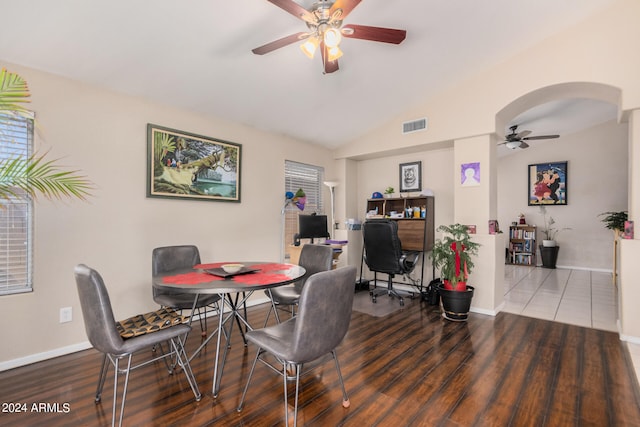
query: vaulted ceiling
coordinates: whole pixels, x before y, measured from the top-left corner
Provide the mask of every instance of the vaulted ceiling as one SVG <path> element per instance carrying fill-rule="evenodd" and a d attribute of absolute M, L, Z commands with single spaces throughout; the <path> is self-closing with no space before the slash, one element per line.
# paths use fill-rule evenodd
<path fill-rule="evenodd" d="M 129 94 L 242 123 L 309 142 L 336 148 L 362 135 L 434 94 L 500 62 L 538 42 L 599 12 L 615 0 L 393 0 L 362 0 L 343 23 L 405 29 L 407 38 L 399 45 L 344 38 L 341 47 L 344 53 L 336 73 L 324 74 L 320 57 L 309 60 L 295 43 L 262 56 L 252 54 L 252 49 L 279 38 L 308 29 L 303 21 L 266 0 L 237 0 L 224 2 L 217 0 L 113 0 L 102 2 L 79 0 L 0 0 L 3 22 L 0 26 L 0 59 Z M 530 120 L 548 119 L 559 113 L 553 105 L 518 119 L 536 133 L 562 133 L 551 121 L 538 130 Z M 294 0 L 306 9 L 312 6 L 313 0 Z M 568 127 L 570 122 L 566 117 L 561 123 Z"/>

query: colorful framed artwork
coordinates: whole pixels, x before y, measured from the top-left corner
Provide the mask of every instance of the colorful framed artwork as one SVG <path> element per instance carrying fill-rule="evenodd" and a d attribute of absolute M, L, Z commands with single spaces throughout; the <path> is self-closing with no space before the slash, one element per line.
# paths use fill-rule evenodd
<path fill-rule="evenodd" d="M 567 161 L 555 162 L 534 164 L 528 165 L 528 206 L 551 205 L 567 205 L 568 196 L 567 187 Z"/>
<path fill-rule="evenodd" d="M 471 163 L 467 163 L 461 164 L 461 185 L 466 187 L 471 186 L 480 186 L 480 162 L 473 162 Z"/>
<path fill-rule="evenodd" d="M 147 149 L 148 153 L 147 176 L 147 197 L 156 197 L 198 200 L 240 202 L 241 176 L 241 145 L 239 144 L 168 128 L 148 123 L 147 130 Z"/>
<path fill-rule="evenodd" d="M 408 192 L 421 191 L 421 184 L 422 180 L 421 173 L 421 161 L 416 161 L 418 162 L 404 163 L 399 165 L 400 192 Z"/>

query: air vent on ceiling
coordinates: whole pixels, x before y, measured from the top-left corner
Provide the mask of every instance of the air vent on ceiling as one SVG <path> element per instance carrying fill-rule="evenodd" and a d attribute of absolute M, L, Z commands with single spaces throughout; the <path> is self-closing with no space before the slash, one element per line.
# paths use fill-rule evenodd
<path fill-rule="evenodd" d="M 423 118 L 411 121 L 402 123 L 402 133 L 405 134 L 420 131 L 426 130 L 427 126 L 427 118 Z"/>

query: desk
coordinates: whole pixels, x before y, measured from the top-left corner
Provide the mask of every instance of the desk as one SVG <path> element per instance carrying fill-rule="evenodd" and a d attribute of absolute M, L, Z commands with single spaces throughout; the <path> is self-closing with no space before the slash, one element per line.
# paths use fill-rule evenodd
<path fill-rule="evenodd" d="M 220 353 L 221 337 L 223 333 L 229 343 L 233 325 L 229 328 L 228 335 L 224 327 L 229 320 L 235 320 L 251 330 L 251 327 L 244 316 L 238 311 L 238 307 L 242 306 L 255 290 L 263 290 L 291 283 L 300 279 L 306 272 L 304 268 L 296 265 L 277 263 L 253 262 L 241 262 L 248 268 L 258 270 L 251 273 L 241 274 L 225 278 L 207 273 L 204 269 L 218 268 L 229 262 L 221 262 L 208 264 L 198 264 L 191 268 L 174 270 L 153 277 L 153 286 L 157 288 L 181 290 L 179 292 L 198 294 L 219 294 L 223 303 L 223 307 L 227 306 L 230 310 L 225 317 L 223 308 L 219 316 L 212 391 L 214 398 L 218 395 L 222 373 L 229 345 L 225 346 L 225 351 L 220 368 Z M 194 353 L 198 353 L 213 335 L 211 335 Z M 242 301 L 238 301 L 237 294 L 243 293 Z M 235 299 L 231 298 L 232 293 L 236 295 Z"/>

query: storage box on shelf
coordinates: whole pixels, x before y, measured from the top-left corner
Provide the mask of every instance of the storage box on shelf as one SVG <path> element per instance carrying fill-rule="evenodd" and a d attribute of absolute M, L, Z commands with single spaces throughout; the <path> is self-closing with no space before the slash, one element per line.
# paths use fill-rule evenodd
<path fill-rule="evenodd" d="M 507 263 L 511 264 L 535 266 L 536 264 L 536 226 L 524 225 L 517 225 L 509 227 L 509 244 L 507 256 Z"/>

